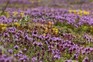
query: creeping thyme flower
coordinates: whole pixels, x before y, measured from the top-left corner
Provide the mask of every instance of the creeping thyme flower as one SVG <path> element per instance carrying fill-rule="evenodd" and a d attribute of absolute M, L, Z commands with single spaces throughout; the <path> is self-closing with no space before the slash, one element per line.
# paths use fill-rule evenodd
<path fill-rule="evenodd" d="M 20 23 L 16 22 L 13 24 L 18 27 L 20 26 Z"/>
<path fill-rule="evenodd" d="M 1 23 L 0 26 L 1 31 L 2 30 L 6 30 L 7 26 L 7 24 L 5 24 Z"/>
<path fill-rule="evenodd" d="M 14 17 L 18 15 L 18 12 L 16 11 L 14 11 L 13 14 Z"/>
<path fill-rule="evenodd" d="M 22 12 L 20 13 L 21 17 L 24 17 L 25 16 L 24 12 Z"/>
<path fill-rule="evenodd" d="M 7 51 L 11 54 L 14 52 L 12 51 L 14 50 L 10 49 Z"/>
<path fill-rule="evenodd" d="M 7 27 L 3 27 L 0 29 L 5 30 L 6 30 Z"/>
<path fill-rule="evenodd" d="M 0 26 L 1 27 L 7 27 L 7 24 L 5 24 L 1 23 Z"/>
<path fill-rule="evenodd" d="M 19 46 L 17 44 L 16 46 L 15 44 L 14 49 L 18 50 Z"/>
<path fill-rule="evenodd" d="M 89 58 L 87 57 L 85 57 L 82 62 L 89 62 Z"/>
<path fill-rule="evenodd" d="M 59 32 L 57 28 L 52 28 L 52 29 L 55 34 L 59 34 L 57 33 Z"/>

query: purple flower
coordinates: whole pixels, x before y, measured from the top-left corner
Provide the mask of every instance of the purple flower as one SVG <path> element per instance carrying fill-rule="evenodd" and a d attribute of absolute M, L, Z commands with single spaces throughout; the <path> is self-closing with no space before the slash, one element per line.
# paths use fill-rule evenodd
<path fill-rule="evenodd" d="M 32 62 L 36 62 L 37 61 L 37 57 L 33 57 L 31 60 Z"/>
<path fill-rule="evenodd" d="M 72 60 L 67 60 L 64 62 L 72 62 Z"/>
<path fill-rule="evenodd" d="M 10 49 L 7 51 L 11 54 L 14 52 L 12 51 L 14 50 Z"/>
<path fill-rule="evenodd" d="M 20 46 L 16 45 L 15 44 L 14 49 L 18 50 L 20 48 L 18 47 Z"/>
<path fill-rule="evenodd" d="M 89 58 L 87 57 L 85 57 L 82 62 L 89 62 Z"/>
<path fill-rule="evenodd" d="M 60 55 L 57 54 L 53 56 L 55 57 L 53 58 L 60 59 Z"/>

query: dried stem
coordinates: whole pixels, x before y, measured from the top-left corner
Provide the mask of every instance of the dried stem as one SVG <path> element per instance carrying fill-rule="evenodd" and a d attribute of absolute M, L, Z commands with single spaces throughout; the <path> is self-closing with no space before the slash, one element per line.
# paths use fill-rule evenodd
<path fill-rule="evenodd" d="M 7 3 L 6 4 L 2 9 L 1 15 L 4 13 L 9 4 L 10 0 L 7 0 Z"/>

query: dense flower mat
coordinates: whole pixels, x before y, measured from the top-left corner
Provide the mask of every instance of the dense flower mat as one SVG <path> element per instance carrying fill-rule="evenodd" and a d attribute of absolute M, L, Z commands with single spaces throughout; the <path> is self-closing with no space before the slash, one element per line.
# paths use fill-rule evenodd
<path fill-rule="evenodd" d="M 0 15 L 0 62 L 93 62 L 93 19 L 92 12 L 84 10 L 69 10 L 57 8 L 34 8 L 23 10 L 17 9 L 13 9 L 9 8 L 2 14 L 4 15 Z M 1 14 L 3 12 L 1 11 L 0 11 Z"/>

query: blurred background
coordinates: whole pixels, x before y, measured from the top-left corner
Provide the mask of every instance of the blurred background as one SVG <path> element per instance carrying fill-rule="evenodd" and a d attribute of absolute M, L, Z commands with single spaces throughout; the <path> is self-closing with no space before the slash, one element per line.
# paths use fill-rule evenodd
<path fill-rule="evenodd" d="M 0 0 L 0 9 L 1 9 L 6 6 L 12 8 L 10 7 L 15 8 L 27 8 L 40 7 L 54 7 L 61 8 L 59 7 L 63 8 L 74 9 L 86 9 L 90 10 L 91 9 L 92 11 L 93 0 Z"/>

